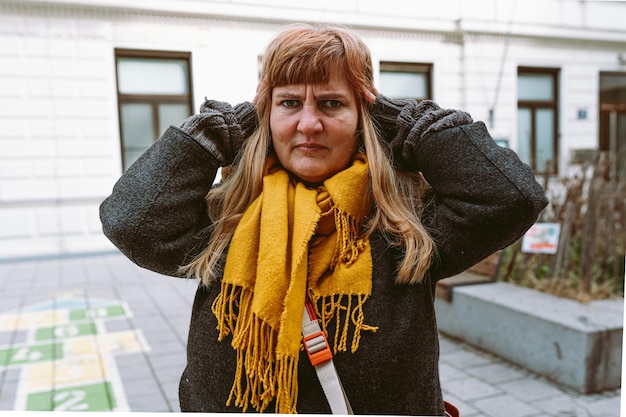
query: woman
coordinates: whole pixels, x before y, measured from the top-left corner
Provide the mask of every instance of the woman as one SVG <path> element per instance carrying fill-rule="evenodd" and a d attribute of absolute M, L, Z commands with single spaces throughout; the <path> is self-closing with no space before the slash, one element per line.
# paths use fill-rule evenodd
<path fill-rule="evenodd" d="M 370 54 L 364 43 L 350 31 L 335 27 L 291 26 L 271 41 L 264 55 L 262 79 L 255 102 L 234 106 L 209 100 L 178 128 L 172 127 L 122 176 L 100 208 L 105 233 L 134 263 L 161 273 L 201 279 L 194 303 L 188 341 L 188 363 L 180 382 L 180 402 L 182 411 L 275 410 L 279 412 L 327 413 L 330 409 L 314 370 L 302 348 L 301 325 L 303 306 L 309 300 L 332 347 L 336 368 L 355 414 L 445 415 L 438 374 L 438 338 L 434 310 L 434 291 L 437 281 L 462 271 L 497 250 L 512 244 L 533 224 L 547 200 L 529 168 L 520 162 L 513 152 L 496 146 L 482 123 L 474 123 L 465 112 L 442 109 L 432 102 L 394 101 L 376 95 Z M 210 188 L 219 166 L 232 168 L 219 187 Z"/>

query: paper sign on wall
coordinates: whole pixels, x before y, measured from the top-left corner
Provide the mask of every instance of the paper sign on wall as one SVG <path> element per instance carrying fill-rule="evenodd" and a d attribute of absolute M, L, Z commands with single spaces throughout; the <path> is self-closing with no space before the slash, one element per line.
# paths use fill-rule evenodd
<path fill-rule="evenodd" d="M 560 223 L 536 223 L 525 234 L 522 241 L 522 252 L 527 253 L 535 253 L 556 254 L 558 249 L 558 245 L 560 230 Z"/>

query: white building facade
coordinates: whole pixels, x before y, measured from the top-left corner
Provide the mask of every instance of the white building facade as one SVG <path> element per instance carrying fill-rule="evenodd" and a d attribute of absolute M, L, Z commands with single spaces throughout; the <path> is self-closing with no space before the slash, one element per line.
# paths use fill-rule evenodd
<path fill-rule="evenodd" d="M 286 0 L 150 0 L 0 1 L 0 261 L 114 251 L 102 233 L 97 209 L 125 168 L 170 124 L 178 124 L 199 107 L 205 97 L 236 103 L 252 99 L 258 82 L 258 60 L 269 40 L 286 24 L 297 22 L 342 24 L 354 28 L 371 48 L 378 89 L 385 95 L 433 99 L 443 107 L 463 109 L 487 124 L 493 137 L 518 152 L 539 174 L 562 175 L 575 149 L 608 149 L 618 155 L 626 146 L 626 2 L 571 0 L 440 0 L 431 2 L 406 0 L 321 0 L 315 3 Z"/>

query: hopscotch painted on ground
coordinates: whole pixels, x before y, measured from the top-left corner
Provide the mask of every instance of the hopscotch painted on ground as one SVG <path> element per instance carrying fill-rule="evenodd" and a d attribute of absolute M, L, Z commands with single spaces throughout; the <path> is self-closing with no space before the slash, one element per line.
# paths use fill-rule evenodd
<path fill-rule="evenodd" d="M 130 411 L 114 356 L 149 350 L 140 331 L 130 330 L 106 332 L 105 321 L 126 319 L 132 316 L 127 304 L 120 300 L 86 298 L 70 294 L 60 294 L 48 301 L 27 306 L 17 311 L 0 312 L 0 332 L 26 331 L 27 337 L 26 342 L 0 347 L 0 368 L 19 368 L 20 372 L 13 410 L 42 411 Z"/>

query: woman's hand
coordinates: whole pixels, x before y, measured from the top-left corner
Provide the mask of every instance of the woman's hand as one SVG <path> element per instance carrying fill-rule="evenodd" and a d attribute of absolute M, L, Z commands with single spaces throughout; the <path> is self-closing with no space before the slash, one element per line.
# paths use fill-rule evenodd
<path fill-rule="evenodd" d="M 417 143 L 423 138 L 431 133 L 472 123 L 473 121 L 470 115 L 463 111 L 451 109 L 443 109 L 434 102 L 429 100 L 418 101 L 413 99 L 389 99 L 379 94 L 373 106 L 371 114 L 379 128 L 384 140 L 390 144 L 396 164 L 401 168 L 411 171 L 417 170 L 412 157 Z"/>
<path fill-rule="evenodd" d="M 370 92 L 370 90 L 365 90 L 361 93 L 366 101 L 371 104 L 374 104 L 379 93 L 377 89 L 373 88 Z"/>
<path fill-rule="evenodd" d="M 230 104 L 213 100 L 206 100 L 200 108 L 200 113 L 190 117 L 181 124 L 180 128 L 211 153 L 221 166 L 226 166 L 231 164 L 240 150 L 245 139 L 252 134 L 258 124 L 255 106 L 248 102 L 238 104 L 233 108 Z"/>

